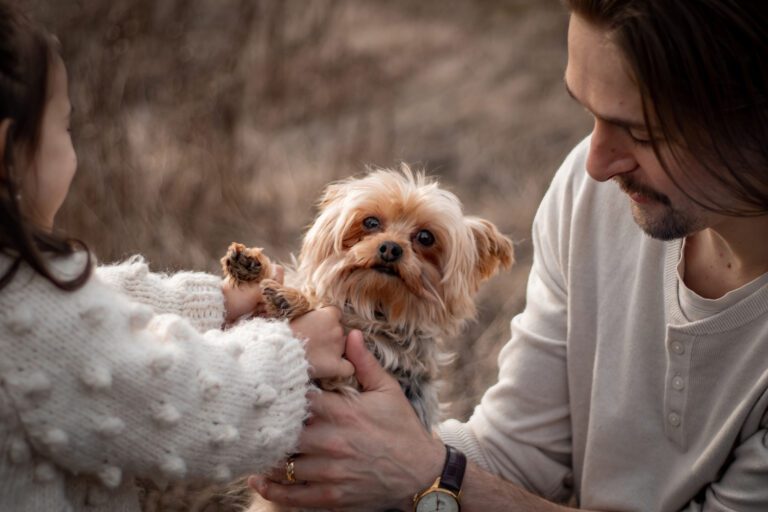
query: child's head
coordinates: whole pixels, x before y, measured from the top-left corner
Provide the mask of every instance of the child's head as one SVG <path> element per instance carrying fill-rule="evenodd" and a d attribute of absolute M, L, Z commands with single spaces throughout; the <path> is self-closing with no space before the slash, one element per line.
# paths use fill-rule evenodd
<path fill-rule="evenodd" d="M 72 253 L 72 244 L 50 235 L 54 217 L 64 200 L 76 168 L 76 158 L 69 132 L 69 119 L 70 109 L 66 72 L 55 38 L 32 23 L 14 8 L 0 0 L 0 251 L 24 262 L 62 288 L 75 288 L 87 278 L 87 272 L 70 282 L 62 282 L 50 274 L 40 250 L 61 254 Z M 0 278 L 0 287 L 15 274 L 15 268 Z"/>

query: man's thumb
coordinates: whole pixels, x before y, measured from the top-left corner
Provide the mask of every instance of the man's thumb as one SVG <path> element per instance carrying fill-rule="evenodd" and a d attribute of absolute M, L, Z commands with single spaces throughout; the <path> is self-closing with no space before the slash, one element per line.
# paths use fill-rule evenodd
<path fill-rule="evenodd" d="M 388 384 L 389 376 L 381 366 L 373 354 L 369 351 L 365 345 L 362 333 L 358 330 L 353 330 L 348 334 L 345 354 L 347 359 L 352 363 L 355 368 L 355 375 L 364 391 L 378 390 L 384 387 Z"/>

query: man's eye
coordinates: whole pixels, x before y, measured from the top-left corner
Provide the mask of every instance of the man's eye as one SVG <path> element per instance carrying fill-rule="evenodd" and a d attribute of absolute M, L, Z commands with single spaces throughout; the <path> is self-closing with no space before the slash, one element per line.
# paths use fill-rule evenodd
<path fill-rule="evenodd" d="M 364 219 L 362 225 L 363 223 L 363 227 L 367 230 L 374 230 L 379 228 L 381 224 L 378 218 L 372 216 Z"/>
<path fill-rule="evenodd" d="M 629 129 L 626 131 L 634 143 L 643 146 L 649 146 L 652 144 L 652 140 L 648 133 L 643 131 L 637 131 Z"/>
<path fill-rule="evenodd" d="M 435 242 L 435 237 L 430 231 L 426 230 L 421 230 L 416 234 L 415 239 L 416 241 L 423 246 L 428 247 L 432 246 Z"/>

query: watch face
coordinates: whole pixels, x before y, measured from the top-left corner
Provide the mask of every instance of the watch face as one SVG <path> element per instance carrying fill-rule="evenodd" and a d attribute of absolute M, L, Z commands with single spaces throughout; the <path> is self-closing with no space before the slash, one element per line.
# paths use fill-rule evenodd
<path fill-rule="evenodd" d="M 417 505 L 416 512 L 459 512 L 460 508 L 456 499 L 450 494 L 446 492 L 434 491 L 423 495 Z"/>

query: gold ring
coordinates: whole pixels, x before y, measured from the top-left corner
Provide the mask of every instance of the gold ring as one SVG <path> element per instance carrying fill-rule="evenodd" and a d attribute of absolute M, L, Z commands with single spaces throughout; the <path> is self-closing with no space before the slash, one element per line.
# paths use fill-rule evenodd
<path fill-rule="evenodd" d="M 286 480 L 290 483 L 296 482 L 294 460 L 290 457 L 285 464 L 285 470 Z"/>

